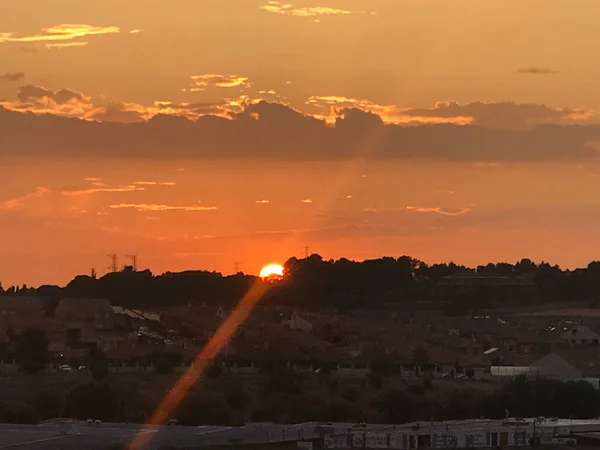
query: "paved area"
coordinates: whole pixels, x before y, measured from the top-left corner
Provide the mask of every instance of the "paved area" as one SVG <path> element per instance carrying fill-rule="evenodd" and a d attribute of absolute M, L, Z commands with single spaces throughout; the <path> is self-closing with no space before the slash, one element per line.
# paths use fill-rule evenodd
<path fill-rule="evenodd" d="M 314 422 L 294 425 L 282 425 L 267 423 L 250 424 L 240 427 L 219 427 L 211 426 L 189 427 L 173 425 L 167 426 L 146 427 L 138 424 L 100 423 L 92 423 L 67 420 L 59 420 L 36 425 L 24 425 L 0 424 L 0 449 L 21 449 L 102 450 L 126 448 L 138 434 L 147 434 L 151 437 L 146 448 L 152 450 L 198 449 L 203 447 L 294 442 L 299 440 L 320 438 L 328 434 L 345 433 L 390 433 L 408 431 L 421 433 L 452 432 L 471 433 L 501 429 L 518 428 L 531 430 L 534 426 L 540 432 L 546 431 L 555 434 L 558 428 L 565 434 L 594 435 L 600 434 L 600 419 L 588 420 L 553 419 L 540 420 L 532 419 L 512 419 L 507 421 L 501 420 L 476 420 L 437 422 L 418 422 L 399 425 L 381 424 L 319 423 Z"/>
<path fill-rule="evenodd" d="M 147 427 L 135 424 L 92 423 L 71 421 L 63 421 L 36 425 L 18 425 L 0 424 L 0 449 L 18 448 L 23 449 L 99 449 L 124 448 L 139 434 L 151 435 L 147 445 L 148 450 L 177 449 L 194 449 L 210 446 L 224 446 L 240 444 L 260 444 L 272 442 L 288 442 L 314 437 L 314 425 L 300 425 L 290 426 L 270 424 L 258 424 L 239 427 L 215 427 L 205 426 L 199 427 L 167 426 Z"/>

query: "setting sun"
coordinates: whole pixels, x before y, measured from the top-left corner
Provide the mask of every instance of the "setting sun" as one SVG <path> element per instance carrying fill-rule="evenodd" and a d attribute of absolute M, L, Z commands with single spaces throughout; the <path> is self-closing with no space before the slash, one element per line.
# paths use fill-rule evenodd
<path fill-rule="evenodd" d="M 274 263 L 275 264 L 269 264 L 262 268 L 260 272 L 260 277 L 263 278 L 267 278 L 275 276 L 278 277 L 282 277 L 284 272 L 284 268 L 282 265 Z"/>

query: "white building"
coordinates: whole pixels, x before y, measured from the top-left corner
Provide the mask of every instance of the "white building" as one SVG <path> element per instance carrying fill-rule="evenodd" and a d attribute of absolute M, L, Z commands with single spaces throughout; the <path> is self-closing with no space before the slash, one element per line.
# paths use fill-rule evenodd
<path fill-rule="evenodd" d="M 312 331 L 313 326 L 310 322 L 300 317 L 295 311 L 292 315 L 291 319 L 283 321 L 283 324 L 289 327 L 290 329 L 302 331 L 308 334 Z"/>

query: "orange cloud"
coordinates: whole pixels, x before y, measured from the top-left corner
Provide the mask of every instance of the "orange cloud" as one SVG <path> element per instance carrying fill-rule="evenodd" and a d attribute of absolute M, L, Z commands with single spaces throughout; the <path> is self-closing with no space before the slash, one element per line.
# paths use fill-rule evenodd
<path fill-rule="evenodd" d="M 115 209 L 134 209 L 141 212 L 156 211 L 208 211 L 217 210 L 218 208 L 214 206 L 198 206 L 194 205 L 184 206 L 178 206 L 162 204 L 150 204 L 140 203 L 136 204 L 130 203 L 122 203 L 110 205 L 110 208 Z"/>
<path fill-rule="evenodd" d="M 470 208 L 454 209 L 447 209 L 439 207 L 410 206 L 408 206 L 405 208 L 407 211 L 429 213 L 433 213 L 448 216 L 457 216 L 467 214 L 472 210 Z"/>
<path fill-rule="evenodd" d="M 264 5 L 259 7 L 261 9 L 268 12 L 282 15 L 286 15 L 298 17 L 314 17 L 323 16 L 344 15 L 348 15 L 358 13 L 366 14 L 365 10 L 357 12 L 343 9 L 319 6 L 305 7 L 295 7 L 291 4 L 287 3 L 283 3 L 279 1 L 271 0 Z"/>
<path fill-rule="evenodd" d="M 62 24 L 43 29 L 40 33 L 30 35 L 20 36 L 16 33 L 12 32 L 8 32 L 0 33 L 0 43 L 8 43 L 12 42 L 25 43 L 39 42 L 58 41 L 69 41 L 83 37 L 99 35 L 116 34 L 120 33 L 119 27 L 113 26 L 96 26 L 84 24 Z"/>
<path fill-rule="evenodd" d="M 210 87 L 227 88 L 231 88 L 240 86 L 245 87 L 250 87 L 249 78 L 236 75 L 206 74 L 201 75 L 194 75 L 190 77 L 194 83 L 189 92 L 200 92 L 205 90 Z"/>

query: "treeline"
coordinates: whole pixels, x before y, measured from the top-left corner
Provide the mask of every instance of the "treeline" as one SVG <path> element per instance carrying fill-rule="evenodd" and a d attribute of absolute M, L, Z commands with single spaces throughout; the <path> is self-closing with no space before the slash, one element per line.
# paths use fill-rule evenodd
<path fill-rule="evenodd" d="M 425 420 L 456 420 L 476 418 L 502 419 L 508 414 L 513 417 L 537 417 L 590 418 L 600 416 L 600 393 L 587 382 L 562 382 L 543 379 L 531 380 L 519 377 L 492 391 L 489 385 L 460 387 L 426 379 L 400 385 L 376 378 L 357 380 L 339 380 L 321 376 L 304 376 L 283 371 L 277 371 L 245 383 L 215 374 L 210 374 L 187 394 L 173 416 L 182 425 L 240 425 L 249 421 L 271 421 L 277 423 L 295 423 L 311 421 L 325 421 L 387 423 L 397 424 Z M 145 422 L 152 414 L 160 402 L 161 392 L 166 392 L 174 379 L 166 379 L 166 385 L 160 386 L 139 380 L 134 383 L 112 377 L 107 380 L 82 382 L 64 391 L 46 390 L 27 395 L 27 400 L 16 402 L 0 402 L 0 422 L 32 423 L 56 417 L 122 422 Z"/>
<path fill-rule="evenodd" d="M 523 305 L 539 302 L 574 301 L 596 302 L 600 297 L 600 262 L 593 262 L 583 269 L 563 270 L 558 266 L 545 263 L 537 264 L 526 258 L 514 264 L 506 263 L 489 264 L 471 268 L 452 263 L 431 265 L 407 256 L 396 258 L 387 257 L 359 262 L 346 259 L 324 260 L 317 254 L 304 259 L 290 258 L 285 265 L 286 271 L 283 281 L 271 285 L 264 302 L 287 305 L 310 309 L 318 308 L 345 309 L 376 307 L 393 303 L 432 303 L 462 305 L 469 308 L 488 307 L 512 302 Z M 228 305 L 236 304 L 253 283 L 264 282 L 253 276 L 241 274 L 226 276 L 216 272 L 192 271 L 154 275 L 148 270 L 136 272 L 129 268 L 121 272 L 110 273 L 98 279 L 87 276 L 76 276 L 66 287 L 42 286 L 36 289 L 11 287 L 2 292 L 13 295 L 38 295 L 56 298 L 63 296 L 90 298 L 108 298 L 113 304 L 131 307 L 162 307 L 188 303 Z M 458 290 L 440 289 L 439 282 L 442 278 L 465 272 L 469 272 L 502 277 L 529 276 L 536 292 L 498 287 L 477 287 L 470 290 Z M 483 297 L 489 304 L 481 303 Z"/>

